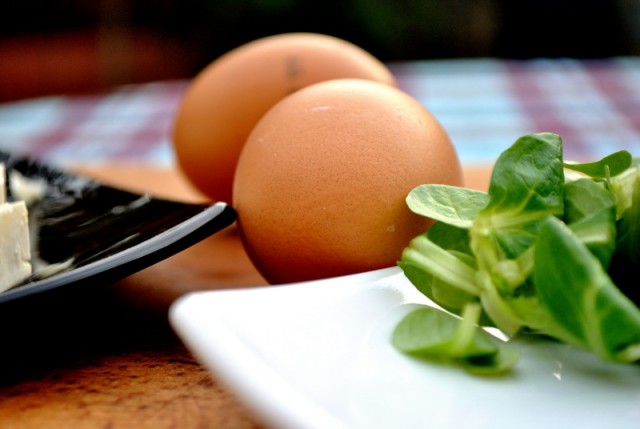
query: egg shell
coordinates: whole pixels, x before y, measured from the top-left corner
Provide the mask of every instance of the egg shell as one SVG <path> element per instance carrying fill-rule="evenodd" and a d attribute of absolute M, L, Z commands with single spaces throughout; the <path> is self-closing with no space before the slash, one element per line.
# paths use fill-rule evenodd
<path fill-rule="evenodd" d="M 288 33 L 268 37 L 251 42 L 233 50 L 215 60 L 195 77 L 186 92 L 177 113 L 173 130 L 173 144 L 178 163 L 187 178 L 202 192 L 215 200 L 230 202 L 232 195 L 232 183 L 236 164 L 241 150 L 249 133 L 265 112 L 281 99 L 299 89 L 314 83 L 337 78 L 357 78 L 374 80 L 391 85 L 395 84 L 394 78 L 386 66 L 366 51 L 347 41 L 330 36 L 311 33 Z"/>
<path fill-rule="evenodd" d="M 248 254 L 258 270 L 271 283 L 288 283 L 355 273 L 394 265 L 411 239 L 427 230 L 432 222 L 409 211 L 405 199 L 410 190 L 419 184 L 438 183 L 461 186 L 463 181 L 460 163 L 456 152 L 446 132 L 434 116 L 416 100 L 397 88 L 370 81 L 346 79 L 330 81 L 311 85 L 283 99 L 264 115 L 248 138 L 239 160 L 234 183 L 234 206 L 238 213 L 238 228 Z"/>

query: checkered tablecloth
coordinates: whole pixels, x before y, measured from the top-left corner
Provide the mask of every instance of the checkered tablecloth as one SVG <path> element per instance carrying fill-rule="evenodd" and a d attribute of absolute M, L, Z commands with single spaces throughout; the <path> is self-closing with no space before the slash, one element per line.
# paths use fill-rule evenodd
<path fill-rule="evenodd" d="M 549 131 L 559 133 L 564 138 L 566 159 L 594 159 L 619 149 L 626 149 L 640 156 L 640 58 L 627 57 L 595 61 L 551 60 L 504 61 L 492 59 L 437 60 L 390 64 L 400 86 L 430 109 L 449 132 L 463 163 L 490 163 L 519 136 L 530 132 Z M 164 166 L 175 163 L 170 138 L 170 131 L 175 112 L 188 81 L 170 81 L 120 87 L 106 94 L 78 96 L 58 96 L 0 104 L 0 150 L 27 154 L 57 165 L 115 162 L 136 162 Z"/>

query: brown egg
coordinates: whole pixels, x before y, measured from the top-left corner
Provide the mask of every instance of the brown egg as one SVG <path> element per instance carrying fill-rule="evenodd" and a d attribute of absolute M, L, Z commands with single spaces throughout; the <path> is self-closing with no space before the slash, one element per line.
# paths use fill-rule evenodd
<path fill-rule="evenodd" d="M 293 33 L 267 37 L 244 45 L 218 58 L 198 74 L 190 85 L 179 107 L 173 130 L 173 142 L 179 166 L 189 180 L 202 192 L 215 200 L 231 202 L 232 182 L 238 157 L 247 137 L 261 116 L 277 102 L 294 91 L 314 83 L 337 78 L 359 78 L 394 84 L 394 78 L 384 64 L 362 49 L 346 41 L 330 36 L 308 33 Z"/>
<path fill-rule="evenodd" d="M 238 227 L 246 249 L 255 266 L 270 283 L 295 282 L 355 273 L 394 265 L 411 239 L 427 230 L 430 225 L 428 220 L 412 213 L 406 206 L 406 195 L 417 185 L 431 182 L 462 186 L 461 166 L 455 150 L 446 132 L 433 115 L 411 96 L 393 87 L 370 81 L 345 79 L 319 83 L 298 91 L 279 102 L 260 120 L 247 140 L 236 170 L 233 200 L 239 217 Z"/>

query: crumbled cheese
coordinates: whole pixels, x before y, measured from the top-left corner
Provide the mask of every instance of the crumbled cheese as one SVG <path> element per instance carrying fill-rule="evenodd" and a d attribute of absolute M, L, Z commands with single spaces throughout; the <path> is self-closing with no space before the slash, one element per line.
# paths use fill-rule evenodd
<path fill-rule="evenodd" d="M 6 202 L 6 195 L 5 170 L 4 165 L 0 164 L 0 293 L 20 283 L 31 275 L 32 269 L 30 262 L 31 258 L 28 213 L 25 201 Z"/>
<path fill-rule="evenodd" d="M 46 191 L 47 183 L 42 179 L 36 179 L 28 178 L 13 169 L 10 174 L 10 190 L 15 200 L 21 200 L 26 202 L 28 208 L 40 202 L 43 198 Z"/>
<path fill-rule="evenodd" d="M 4 204 L 6 200 L 6 172 L 4 164 L 0 163 L 0 205 Z"/>
<path fill-rule="evenodd" d="M 28 229 L 28 215 L 26 205 L 23 201 L 19 201 L 10 203 L 6 202 L 0 206 L 0 292 L 4 291 L 19 283 L 31 275 L 30 253 L 30 243 Z"/>

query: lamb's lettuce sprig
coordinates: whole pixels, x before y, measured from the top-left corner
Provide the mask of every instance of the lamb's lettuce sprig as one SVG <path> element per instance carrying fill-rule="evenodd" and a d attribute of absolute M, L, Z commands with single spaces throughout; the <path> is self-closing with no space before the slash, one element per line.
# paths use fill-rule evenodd
<path fill-rule="evenodd" d="M 412 211 L 437 220 L 430 230 L 414 239 L 405 250 L 399 263 L 409 280 L 424 294 L 454 316 L 463 317 L 470 305 L 479 305 L 478 325 L 493 326 L 509 335 L 542 334 L 591 351 L 606 361 L 634 362 L 640 359 L 640 310 L 615 284 L 609 273 L 614 270 L 624 279 L 632 266 L 640 261 L 640 169 L 627 151 L 616 152 L 596 162 L 583 164 L 563 161 L 561 137 L 550 133 L 524 135 L 501 155 L 495 164 L 487 193 L 444 185 L 420 185 L 407 196 L 407 204 Z M 496 359 L 497 353 L 490 359 L 481 359 L 483 372 L 502 371 L 514 363 L 516 359 Z M 399 325 L 393 342 L 401 351 L 408 338 L 406 324 L 402 332 Z M 435 329 L 422 319 L 413 318 L 411 332 Z M 450 356 L 453 361 L 475 362 L 462 359 L 458 351 Z M 440 346 L 438 358 L 442 358 L 443 352 Z"/>

